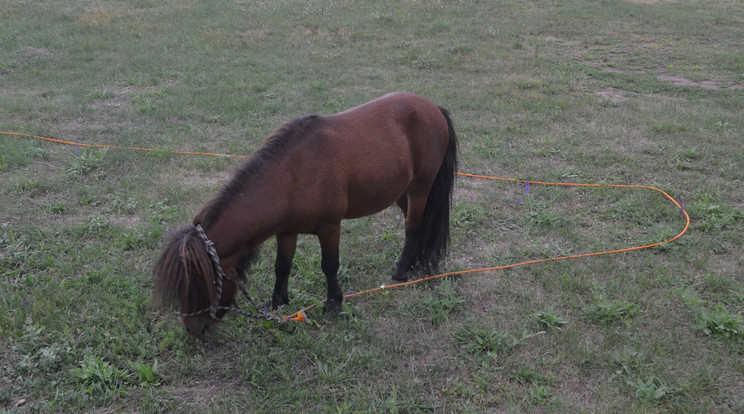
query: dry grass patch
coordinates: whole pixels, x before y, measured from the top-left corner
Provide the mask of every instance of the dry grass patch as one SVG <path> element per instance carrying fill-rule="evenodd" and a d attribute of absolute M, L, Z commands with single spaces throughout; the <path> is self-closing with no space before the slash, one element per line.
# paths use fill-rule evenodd
<path fill-rule="evenodd" d="M 110 23 L 116 17 L 116 12 L 112 8 L 103 6 L 97 6 L 99 7 L 87 8 L 78 16 L 77 21 L 79 24 L 96 26 Z"/>

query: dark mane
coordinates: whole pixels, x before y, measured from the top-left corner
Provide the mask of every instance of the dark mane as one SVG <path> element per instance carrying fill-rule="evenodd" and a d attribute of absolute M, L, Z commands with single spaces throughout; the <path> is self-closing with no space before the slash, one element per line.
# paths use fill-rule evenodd
<path fill-rule="evenodd" d="M 280 160 L 288 148 L 317 127 L 321 118 L 317 115 L 308 115 L 286 123 L 277 128 L 264 142 L 262 146 L 244 162 L 220 191 L 206 203 L 194 219 L 194 224 L 201 224 L 205 229 L 209 227 L 244 186 L 248 182 L 258 174 L 272 161 Z"/>

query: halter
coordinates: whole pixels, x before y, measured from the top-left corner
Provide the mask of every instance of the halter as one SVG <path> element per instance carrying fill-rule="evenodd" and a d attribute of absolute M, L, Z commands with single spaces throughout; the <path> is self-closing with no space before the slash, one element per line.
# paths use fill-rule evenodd
<path fill-rule="evenodd" d="M 206 248 L 206 251 L 211 261 L 217 276 L 214 282 L 216 284 L 217 292 L 217 298 L 216 303 L 212 301 L 209 311 L 212 319 L 217 319 L 216 315 L 217 309 L 221 299 L 222 291 L 222 279 L 227 277 L 221 265 L 213 242 L 208 238 L 201 225 L 197 224 L 195 227 Z"/>
<path fill-rule="evenodd" d="M 204 244 L 208 255 L 217 276 L 214 282 L 216 286 L 217 293 L 217 297 L 216 301 L 211 301 L 210 307 L 189 313 L 175 312 L 181 317 L 190 317 L 200 315 L 209 312 L 211 318 L 217 320 L 217 310 L 232 311 L 250 318 L 266 320 L 273 320 L 281 322 L 285 322 L 284 318 L 278 316 L 270 312 L 268 307 L 259 308 L 248 293 L 244 284 L 237 278 L 233 279 L 228 277 L 222 267 L 214 244 L 207 236 L 200 224 L 194 226 L 200 238 Z M 257 313 L 250 313 L 243 310 L 236 306 L 219 306 L 222 294 L 222 289 L 223 279 L 227 279 L 239 287 L 241 291 Z"/>

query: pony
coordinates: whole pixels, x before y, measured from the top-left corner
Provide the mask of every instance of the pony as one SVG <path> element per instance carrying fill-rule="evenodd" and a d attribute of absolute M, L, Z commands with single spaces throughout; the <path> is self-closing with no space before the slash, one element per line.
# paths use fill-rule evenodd
<path fill-rule="evenodd" d="M 197 336 L 204 334 L 229 310 L 260 245 L 271 237 L 276 237 L 275 282 L 270 302 L 273 308 L 289 303 L 288 282 L 299 234 L 312 234 L 318 237 L 321 249 L 321 268 L 327 283 L 326 311 L 340 310 L 343 297 L 337 278 L 342 220 L 372 215 L 396 203 L 402 211 L 405 223 L 405 240 L 391 279 L 398 282 L 407 281 L 409 272 L 417 269 L 432 274 L 448 251 L 450 208 L 457 164 L 457 138 L 449 112 L 419 95 L 399 92 L 386 95 L 340 113 L 326 116 L 308 115 L 280 125 L 233 174 L 227 183 L 203 205 L 191 224 L 174 231 L 154 269 L 155 278 L 153 299 L 164 308 L 178 307 L 181 322 L 188 332 Z"/>

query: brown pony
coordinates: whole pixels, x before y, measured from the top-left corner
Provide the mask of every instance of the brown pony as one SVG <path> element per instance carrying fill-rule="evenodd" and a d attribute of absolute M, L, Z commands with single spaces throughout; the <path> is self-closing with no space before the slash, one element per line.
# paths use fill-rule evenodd
<path fill-rule="evenodd" d="M 327 116 L 309 115 L 280 126 L 240 168 L 218 194 L 208 201 L 190 224 L 175 232 L 155 268 L 155 299 L 164 305 L 177 304 L 184 327 L 194 335 L 202 334 L 229 309 L 259 246 L 272 236 L 276 237 L 275 285 L 271 300 L 272 307 L 288 303 L 288 281 L 298 234 L 315 234 L 321 247 L 321 268 L 327 279 L 327 310 L 339 309 L 344 298 L 337 279 L 341 220 L 373 215 L 395 203 L 402 209 L 405 220 L 405 242 L 393 276 L 394 281 L 407 281 L 407 271 L 417 267 L 429 273 L 436 271 L 449 243 L 449 213 L 457 159 L 457 138 L 448 112 L 423 97 L 408 93 L 393 93 L 338 114 Z"/>

